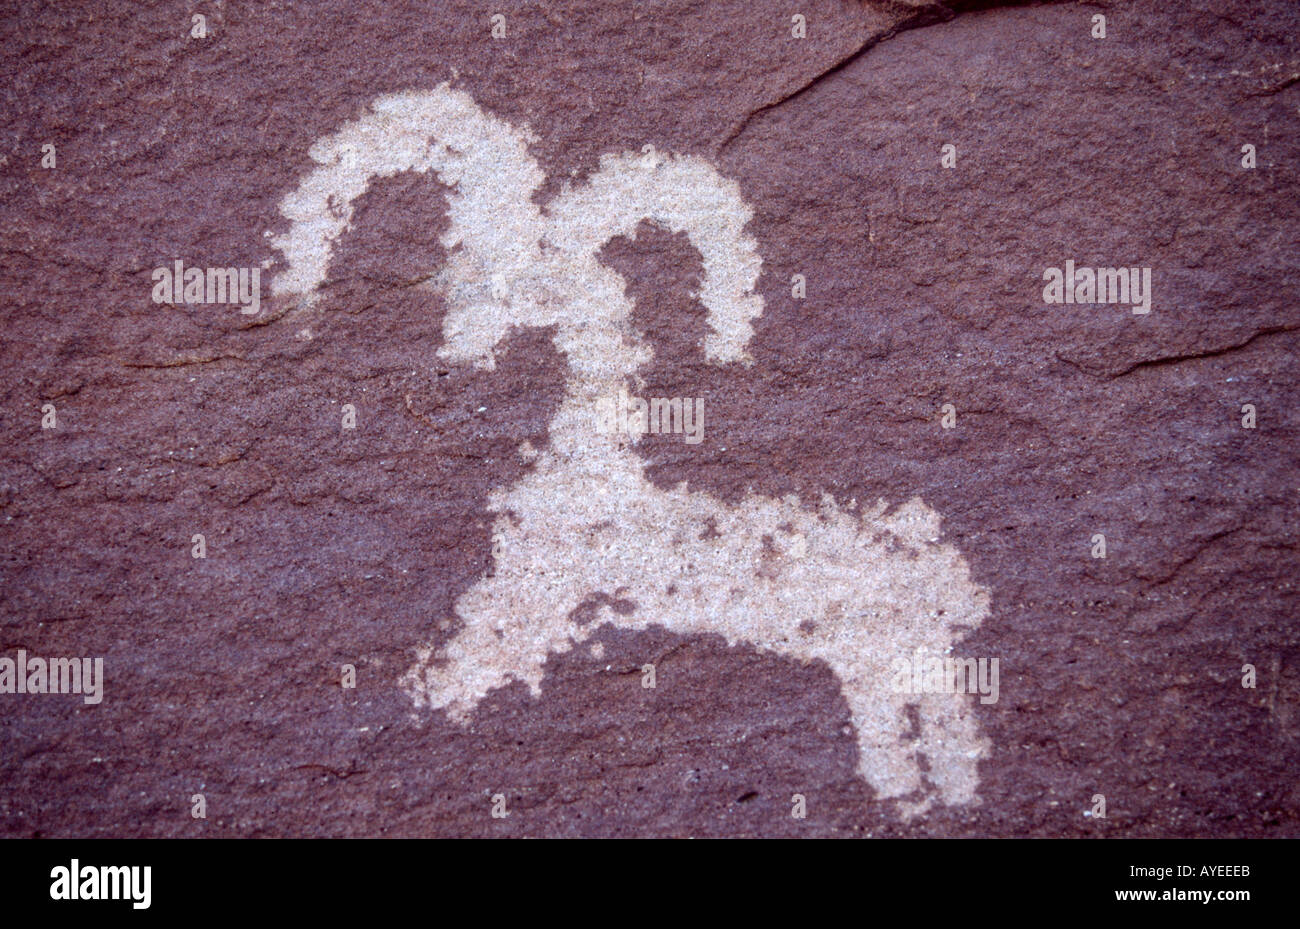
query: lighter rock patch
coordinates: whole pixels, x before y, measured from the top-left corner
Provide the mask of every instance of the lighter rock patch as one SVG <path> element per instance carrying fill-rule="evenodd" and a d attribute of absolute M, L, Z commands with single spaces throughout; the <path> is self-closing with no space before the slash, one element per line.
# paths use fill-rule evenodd
<path fill-rule="evenodd" d="M 762 264 L 754 240 L 743 231 L 752 214 L 736 185 L 698 157 L 605 155 L 590 180 L 564 189 L 542 212 L 531 200 L 545 177 L 526 150 L 533 136 L 483 112 L 468 95 L 443 85 L 432 91 L 389 95 L 309 150 L 317 166 L 280 205 L 291 229 L 274 241 L 288 265 L 271 283 L 274 295 L 298 294 L 311 304 L 324 284 L 332 248 L 351 223 L 354 201 L 376 177 L 431 170 L 449 188 L 450 229 L 441 240 L 450 257 L 438 280 L 450 301 L 439 358 L 493 369 L 495 345 L 514 327 L 556 327 L 554 343 L 569 361 L 565 396 L 549 427 L 550 447 L 532 453 L 530 471 L 516 484 L 490 494 L 496 538 L 493 569 L 460 597 L 455 608 L 464 626 L 440 649 L 424 648 L 402 681 L 417 705 L 443 709 L 462 726 L 488 693 L 518 680 L 539 697 L 546 658 L 581 645 L 604 623 L 637 630 L 656 624 L 681 635 L 707 633 L 806 662 L 822 660 L 838 677 L 858 735 L 858 771 L 882 798 L 894 799 L 908 818 L 940 803 L 977 803 L 978 761 L 989 753 L 967 700 L 947 695 L 894 693 L 890 686 L 893 659 L 918 653 L 941 654 L 988 615 L 988 600 L 955 547 L 940 543 L 940 518 L 917 497 L 898 507 L 842 508 L 827 494 L 816 509 L 751 494 L 735 507 L 681 485 L 663 492 L 648 481 L 632 435 L 602 435 L 593 428 L 599 400 L 641 383 L 635 372 L 654 357 L 633 328 L 623 279 L 597 261 L 597 251 L 615 236 L 633 236 L 642 219 L 687 236 L 703 258 L 702 301 L 711 330 L 703 346 L 710 361 L 751 363 L 745 350 L 764 302 L 753 291 Z"/>

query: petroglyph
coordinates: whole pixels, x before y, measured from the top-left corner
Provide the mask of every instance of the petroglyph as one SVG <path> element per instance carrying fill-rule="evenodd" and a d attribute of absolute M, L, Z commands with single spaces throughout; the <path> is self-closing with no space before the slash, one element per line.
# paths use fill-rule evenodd
<path fill-rule="evenodd" d="M 494 566 L 455 605 L 463 626 L 441 649 L 424 648 L 403 681 L 417 706 L 439 708 L 463 725 L 488 693 L 519 680 L 539 697 L 546 658 L 581 645 L 603 622 L 634 630 L 656 624 L 682 635 L 707 632 L 801 661 L 823 661 L 838 677 L 857 732 L 860 773 L 882 798 L 894 799 L 907 817 L 935 803 L 975 802 L 979 760 L 989 752 L 965 695 L 896 693 L 891 686 L 893 662 L 901 656 L 942 655 L 988 615 L 988 594 L 974 584 L 959 550 L 940 541 L 940 517 L 916 497 L 891 511 L 886 504 L 841 507 L 827 494 L 816 508 L 751 494 L 734 507 L 682 484 L 667 492 L 650 484 L 635 448 L 640 435 L 597 429 L 601 401 L 642 386 L 635 373 L 653 359 L 653 350 L 634 330 L 623 280 L 596 259 L 600 248 L 616 236 L 633 236 L 643 219 L 687 235 L 704 260 L 700 299 L 709 313 L 705 355 L 716 363 L 751 363 L 745 351 L 764 301 L 754 291 L 761 265 L 755 241 L 743 231 L 752 214 L 737 186 L 700 158 L 638 153 L 605 155 L 589 180 L 566 187 L 542 209 L 530 199 L 545 178 L 527 150 L 531 135 L 481 111 L 466 93 L 442 87 L 382 97 L 364 114 L 311 147 L 316 167 L 280 205 L 292 227 L 275 242 L 288 266 L 272 281 L 272 294 L 316 299 L 333 247 L 352 221 L 353 202 L 374 178 L 432 170 L 449 189 L 448 261 L 436 279 L 450 301 L 439 358 L 492 369 L 494 348 L 512 327 L 554 326 L 554 343 L 568 362 L 565 396 L 549 426 L 550 442 L 518 484 L 492 492 Z"/>

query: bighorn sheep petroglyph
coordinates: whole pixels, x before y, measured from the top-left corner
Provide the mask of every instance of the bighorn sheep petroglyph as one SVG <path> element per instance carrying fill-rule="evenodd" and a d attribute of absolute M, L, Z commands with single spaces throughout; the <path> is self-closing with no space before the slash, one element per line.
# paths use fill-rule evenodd
<path fill-rule="evenodd" d="M 898 693 L 890 687 L 892 662 L 913 654 L 942 655 L 988 614 L 988 594 L 973 583 L 961 553 L 940 541 L 939 516 L 916 497 L 896 508 L 840 506 L 827 494 L 816 508 L 751 494 L 734 506 L 682 485 L 665 492 L 647 481 L 634 436 L 597 430 L 597 405 L 631 386 L 654 352 L 633 330 L 623 279 L 599 262 L 597 252 L 615 236 L 632 236 L 643 219 L 687 236 L 703 258 L 702 300 L 711 327 L 702 347 L 710 361 L 751 363 L 745 351 L 764 300 L 754 292 L 761 265 L 756 243 L 744 230 L 752 214 L 737 186 L 700 158 L 645 153 L 602 156 L 597 172 L 540 207 L 531 198 L 545 178 L 527 150 L 533 136 L 483 112 L 468 95 L 443 85 L 432 91 L 389 95 L 310 149 L 317 166 L 280 205 L 291 228 L 274 242 L 286 261 L 271 290 L 312 302 L 324 280 L 333 246 L 351 223 L 354 201 L 375 178 L 432 170 L 447 188 L 450 229 L 441 240 L 450 254 L 438 280 L 449 301 L 439 358 L 493 368 L 495 347 L 512 327 L 550 327 L 568 365 L 565 396 L 549 425 L 549 447 L 534 453 L 531 468 L 516 485 L 493 492 L 494 568 L 461 596 L 455 607 L 463 626 L 440 649 L 424 648 L 403 681 L 417 705 L 443 709 L 461 725 L 494 689 L 521 680 L 538 696 L 547 656 L 576 647 L 604 622 L 636 630 L 656 623 L 678 634 L 711 633 L 783 656 L 825 663 L 839 679 L 858 737 L 860 773 L 881 798 L 895 799 L 906 817 L 933 804 L 975 802 L 979 759 L 987 754 L 968 696 Z"/>

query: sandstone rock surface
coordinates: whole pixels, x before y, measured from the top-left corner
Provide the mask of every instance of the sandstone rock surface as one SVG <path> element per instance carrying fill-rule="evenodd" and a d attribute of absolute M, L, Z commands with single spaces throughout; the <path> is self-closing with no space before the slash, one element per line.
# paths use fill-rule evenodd
<path fill-rule="evenodd" d="M 791 37 L 791 8 L 768 2 L 503 4 L 504 38 L 480 4 L 215 4 L 206 14 L 207 38 L 191 38 L 191 7 L 101 1 L 81 8 L 23 7 L 0 20 L 9 93 L 0 105 L 3 279 L 0 655 L 103 656 L 104 702 L 92 706 L 71 695 L 0 694 L 0 834 L 12 836 L 1295 836 L 1300 833 L 1300 639 L 1296 594 L 1300 489 L 1299 237 L 1300 14 L 1291 2 L 970 7 L 935 3 L 806 2 L 807 38 Z M 981 745 L 974 802 L 938 802 L 910 814 L 862 776 L 853 708 L 832 665 L 653 622 L 619 626 L 619 594 L 587 604 L 582 646 L 548 655 L 535 689 L 521 679 L 484 695 L 462 721 L 414 702 L 405 679 L 425 649 L 446 646 L 465 625 L 456 605 L 494 566 L 492 494 L 523 482 L 550 446 L 570 363 L 545 326 L 507 330 L 490 369 L 445 357 L 451 189 L 432 171 L 377 177 L 357 196 L 313 302 L 269 286 L 286 269 L 284 200 L 313 169 L 312 148 L 385 96 L 449 85 L 522 132 L 541 179 L 530 201 L 543 211 L 624 153 L 697 158 L 739 189 L 760 264 L 747 362 L 709 358 L 706 260 L 690 234 L 645 221 L 599 247 L 599 263 L 625 280 L 631 325 L 654 351 L 636 389 L 644 396 L 705 398 L 704 441 L 649 434 L 632 451 L 657 493 L 685 486 L 733 513 L 754 497 L 898 512 L 919 497 L 987 600 L 987 614 L 958 638 L 957 654 L 1000 659 L 1000 699 L 964 705 Z M 1119 305 L 1044 304 L 1043 270 L 1066 263 L 1152 268 L 1151 313 Z M 154 303 L 152 270 L 174 263 L 262 270 L 262 306 Z M 791 795 L 807 798 L 807 818 L 791 817 Z M 207 819 L 191 817 L 192 795 L 206 797 Z M 490 817 L 498 793 L 512 815 Z"/>

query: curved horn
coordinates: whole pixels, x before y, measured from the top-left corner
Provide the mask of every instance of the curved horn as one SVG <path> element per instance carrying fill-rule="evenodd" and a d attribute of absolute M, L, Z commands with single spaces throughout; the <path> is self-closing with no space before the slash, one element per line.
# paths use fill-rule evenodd
<path fill-rule="evenodd" d="M 600 169 L 582 186 L 566 190 L 548 206 L 549 232 L 561 247 L 593 253 L 617 235 L 633 235 L 637 225 L 648 218 L 675 233 L 685 231 L 703 259 L 704 276 L 700 296 L 713 331 L 705 338 L 705 355 L 712 361 L 750 361 L 745 349 L 753 333 L 751 321 L 763 312 L 763 298 L 753 292 L 762 265 L 755 240 L 743 231 L 752 216 L 736 182 L 723 177 L 707 161 L 689 156 L 673 156 L 659 160 L 632 153 L 601 156 Z"/>
<path fill-rule="evenodd" d="M 281 213 L 293 222 L 289 231 L 272 241 L 289 266 L 272 280 L 272 295 L 301 294 L 310 306 L 326 276 L 333 247 L 352 219 L 354 202 L 375 177 L 388 177 L 407 171 L 434 171 L 452 189 L 449 195 L 450 230 L 442 239 L 443 247 L 457 249 L 455 282 L 463 288 L 489 290 L 494 275 L 510 278 L 536 260 L 541 229 L 538 211 L 530 199 L 545 177 L 526 149 L 532 136 L 482 112 L 469 95 L 444 84 L 431 91 L 402 93 L 378 98 L 364 115 L 314 144 L 308 154 L 319 164 L 280 204 Z"/>

